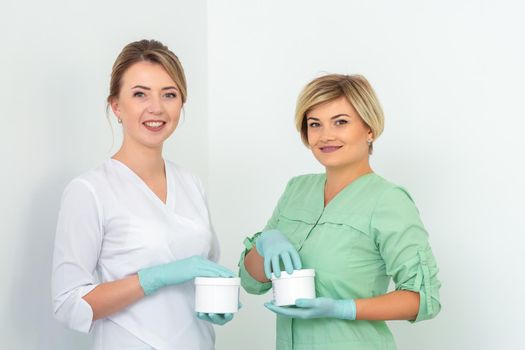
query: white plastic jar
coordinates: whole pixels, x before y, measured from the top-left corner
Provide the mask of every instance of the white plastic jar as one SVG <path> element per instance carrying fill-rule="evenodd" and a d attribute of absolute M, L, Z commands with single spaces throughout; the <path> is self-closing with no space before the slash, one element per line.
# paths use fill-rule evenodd
<path fill-rule="evenodd" d="M 315 284 L 314 280 L 315 274 L 315 270 L 311 269 L 304 269 L 300 270 L 294 270 L 292 274 L 288 274 L 286 271 L 282 271 L 279 279 L 272 273 L 272 285 L 274 304 L 278 306 L 284 306 L 295 305 L 296 299 L 305 298 L 316 298 L 315 289 Z"/>
<path fill-rule="evenodd" d="M 211 277 L 197 277 L 195 280 L 195 312 L 214 313 L 234 313 L 238 311 L 239 299 L 240 278 L 236 277 L 229 278 Z"/>

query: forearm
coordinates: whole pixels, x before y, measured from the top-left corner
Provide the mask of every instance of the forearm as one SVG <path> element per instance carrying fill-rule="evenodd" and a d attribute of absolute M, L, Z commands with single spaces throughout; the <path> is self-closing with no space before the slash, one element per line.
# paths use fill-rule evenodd
<path fill-rule="evenodd" d="M 244 256 L 244 264 L 247 271 L 254 279 L 260 282 L 266 282 L 270 281 L 266 278 L 264 271 L 264 258 L 258 254 L 257 249 L 253 248 Z"/>
<path fill-rule="evenodd" d="M 375 297 L 355 300 L 356 306 L 356 320 L 412 320 L 416 319 L 419 309 L 419 303 L 420 295 L 416 292 L 399 290 Z"/>
<path fill-rule="evenodd" d="M 100 284 L 90 292 L 83 297 L 83 298 L 91 307 L 93 311 L 93 321 L 104 318 L 123 309 L 144 297 L 144 292 L 139 282 L 138 275 L 133 275 L 123 279 L 115 281 Z"/>

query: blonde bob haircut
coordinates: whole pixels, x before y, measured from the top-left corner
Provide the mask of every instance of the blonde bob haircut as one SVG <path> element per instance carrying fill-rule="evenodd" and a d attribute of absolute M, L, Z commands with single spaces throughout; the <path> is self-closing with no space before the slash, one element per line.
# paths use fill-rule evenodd
<path fill-rule="evenodd" d="M 380 136 L 384 128 L 384 120 L 383 111 L 378 99 L 373 89 L 365 77 L 357 75 L 328 74 L 315 79 L 306 85 L 299 95 L 296 107 L 295 120 L 296 128 L 300 132 L 302 141 L 309 148 L 307 130 L 306 115 L 309 111 L 320 104 L 334 100 L 344 96 L 357 112 L 359 116 L 363 121 L 372 131 L 374 141 Z M 369 144 L 369 153 L 371 154 L 373 150 L 373 144 Z"/>

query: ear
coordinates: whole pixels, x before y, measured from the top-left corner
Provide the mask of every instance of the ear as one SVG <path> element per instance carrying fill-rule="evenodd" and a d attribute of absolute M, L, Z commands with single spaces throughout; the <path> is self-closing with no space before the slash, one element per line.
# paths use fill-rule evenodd
<path fill-rule="evenodd" d="M 119 103 L 117 98 L 113 98 L 111 101 L 110 105 L 113 113 L 118 117 L 116 118 L 120 118 L 120 112 Z"/>
<path fill-rule="evenodd" d="M 367 134 L 368 138 L 369 139 L 375 140 L 374 139 L 373 131 L 370 129 L 369 129 Z"/>

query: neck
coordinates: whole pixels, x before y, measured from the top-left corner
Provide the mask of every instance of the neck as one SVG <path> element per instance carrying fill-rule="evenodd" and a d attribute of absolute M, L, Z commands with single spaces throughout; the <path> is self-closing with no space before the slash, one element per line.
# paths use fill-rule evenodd
<path fill-rule="evenodd" d="M 112 158 L 122 162 L 142 178 L 146 179 L 159 176 L 159 175 L 164 176 L 164 161 L 162 157 L 162 147 L 158 148 L 136 147 L 130 147 L 125 141 L 119 150 Z"/>
<path fill-rule="evenodd" d="M 356 167 L 355 165 L 350 167 L 336 168 L 326 168 L 325 200 L 325 205 L 343 189 L 359 177 L 369 173 L 373 172 L 368 162 Z"/>

